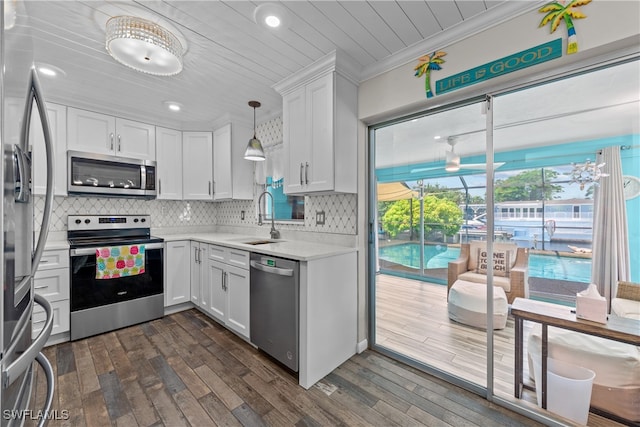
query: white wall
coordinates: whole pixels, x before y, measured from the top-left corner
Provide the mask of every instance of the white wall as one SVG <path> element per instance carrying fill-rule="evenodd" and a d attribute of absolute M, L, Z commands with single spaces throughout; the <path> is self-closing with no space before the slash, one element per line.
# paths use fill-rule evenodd
<path fill-rule="evenodd" d="M 424 54 L 429 54 L 436 50 L 444 50 L 447 54 L 442 69 L 431 73 L 432 89 L 438 80 L 495 60 L 559 38 L 563 39 L 563 57 L 546 63 L 516 72 L 427 100 L 424 89 L 424 77 L 416 78 L 414 68 L 418 59 L 361 83 L 359 89 L 359 118 L 369 124 L 412 111 L 419 111 L 445 104 L 456 98 L 476 94 L 497 86 L 508 87 L 510 82 L 522 81 L 525 77 L 546 70 L 551 70 L 565 64 L 579 61 L 603 50 L 612 50 L 625 45 L 638 45 L 640 6 L 639 1 L 600 1 L 596 0 L 578 9 L 588 18 L 574 20 L 579 48 L 576 54 L 566 55 L 567 33 L 564 23 L 551 35 L 549 25 L 542 28 L 537 28 L 544 15 L 535 10 L 449 46 L 425 46 Z"/>

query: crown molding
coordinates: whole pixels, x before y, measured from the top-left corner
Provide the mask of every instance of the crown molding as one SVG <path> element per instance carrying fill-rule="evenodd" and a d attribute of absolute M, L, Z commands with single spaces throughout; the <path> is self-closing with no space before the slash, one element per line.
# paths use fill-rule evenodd
<path fill-rule="evenodd" d="M 318 77 L 335 71 L 357 85 L 360 79 L 361 71 L 361 67 L 354 62 L 346 53 L 340 50 L 335 50 L 299 71 L 273 85 L 272 88 L 281 95 L 285 95 L 293 90 L 314 80 Z"/>
<path fill-rule="evenodd" d="M 359 82 L 370 79 L 411 62 L 428 52 L 441 49 L 493 27 L 538 8 L 549 1 L 537 0 L 508 0 L 480 14 L 405 48 L 365 68 L 360 74 Z"/>

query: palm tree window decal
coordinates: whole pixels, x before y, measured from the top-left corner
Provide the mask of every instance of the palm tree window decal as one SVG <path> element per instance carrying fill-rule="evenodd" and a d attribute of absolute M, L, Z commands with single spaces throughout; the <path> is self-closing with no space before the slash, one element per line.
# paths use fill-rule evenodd
<path fill-rule="evenodd" d="M 550 22 L 551 33 L 553 34 L 563 20 L 567 29 L 567 54 L 572 54 L 578 52 L 578 45 L 576 31 L 573 22 L 574 19 L 582 19 L 587 17 L 575 8 L 588 4 L 592 0 L 573 0 L 566 4 L 556 1 L 545 4 L 539 11 L 541 13 L 547 13 L 538 26 L 543 27 Z"/>
<path fill-rule="evenodd" d="M 431 70 L 439 70 L 443 67 L 439 66 L 445 62 L 442 58 L 447 53 L 443 51 L 437 51 L 430 55 L 425 55 L 419 58 L 418 65 L 414 68 L 415 72 L 415 76 L 419 78 L 423 75 L 425 75 L 425 89 L 426 97 L 430 98 L 434 96 L 432 89 L 431 91 L 430 74 Z"/>

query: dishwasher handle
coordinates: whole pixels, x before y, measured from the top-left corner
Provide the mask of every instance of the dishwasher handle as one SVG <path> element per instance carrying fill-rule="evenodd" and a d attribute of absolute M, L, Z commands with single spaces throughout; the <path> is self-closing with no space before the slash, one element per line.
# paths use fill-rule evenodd
<path fill-rule="evenodd" d="M 251 267 L 261 271 L 273 274 L 284 276 L 294 276 L 294 269 L 276 267 L 268 266 L 252 259 L 250 262 Z"/>

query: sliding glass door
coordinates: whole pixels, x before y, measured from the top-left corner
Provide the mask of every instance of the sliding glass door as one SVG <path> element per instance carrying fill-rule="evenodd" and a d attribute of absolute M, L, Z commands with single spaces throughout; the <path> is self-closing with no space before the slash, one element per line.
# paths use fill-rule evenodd
<path fill-rule="evenodd" d="M 640 192 L 633 189 L 640 173 L 640 67 L 635 60 L 585 72 L 542 84 L 481 99 L 371 127 L 370 221 L 375 231 L 370 251 L 371 340 L 377 349 L 482 394 L 487 393 L 507 403 L 538 411 L 536 393 L 526 390 L 521 399 L 514 398 L 515 328 L 509 309 L 516 297 L 573 309 L 577 294 L 593 283 L 610 304 L 617 291 L 616 279 L 640 283 L 640 252 Z M 530 355 L 539 355 L 540 327 L 524 322 L 524 381 L 533 386 L 534 370 Z M 565 347 L 564 352 L 594 370 L 593 361 L 619 350 L 613 343 L 596 341 L 592 343 L 595 356 L 579 345 Z M 618 405 L 611 408 L 630 417 L 636 416 L 624 404 L 624 385 L 613 387 Z M 595 407 L 610 406 L 605 384 L 594 384 Z M 595 378 L 612 377 L 608 370 Z M 486 284 L 493 284 L 493 292 L 487 290 Z M 551 329 L 550 336 L 561 334 Z"/>
<path fill-rule="evenodd" d="M 528 299 L 550 304 L 539 307 L 566 306 L 567 313 L 576 306 L 576 295 L 593 283 L 609 304 L 616 295 L 617 281 L 622 280 L 640 282 L 640 268 L 635 260 L 640 259 L 640 242 L 637 217 L 640 206 L 640 197 L 629 194 L 623 198 L 625 178 L 629 181 L 640 175 L 640 147 L 638 143 L 640 124 L 640 66 L 636 60 L 513 92 L 495 96 L 493 103 L 493 142 L 496 169 L 494 187 L 495 234 L 506 233 L 515 244 L 528 250 L 527 271 Z M 613 368 L 624 354 L 638 353 L 633 346 L 561 329 L 549 328 L 549 357 L 573 367 L 590 369 L 596 374 L 592 390 L 591 406 L 630 420 L 640 419 L 640 410 L 632 409 L 640 384 L 626 375 L 625 368 L 618 372 Z M 503 341 L 497 332 L 494 342 L 495 395 L 510 401 L 514 396 L 513 341 Z M 525 321 L 523 333 L 524 379 L 526 384 L 533 385 L 536 371 L 540 379 L 541 325 Z M 550 389 L 546 400 L 551 404 L 562 401 L 562 408 L 553 410 L 566 417 L 578 404 L 579 396 L 561 395 Z M 526 389 L 517 404 L 537 409 L 537 393 Z M 595 414 L 589 414 L 589 425 L 600 423 Z M 508 361 L 506 370 L 501 370 L 501 361 Z M 610 277 L 600 273 L 605 269 Z"/>
<path fill-rule="evenodd" d="M 485 212 L 486 122 L 484 99 L 426 115 L 413 117 L 373 129 L 375 201 L 373 205 L 375 229 L 375 283 L 373 288 L 375 341 L 379 347 L 415 363 L 428 366 L 456 380 L 470 382 L 481 387 L 486 387 L 487 339 L 485 332 L 450 322 L 447 309 L 448 279 L 448 265 L 460 257 L 462 243 L 486 238 Z"/>

